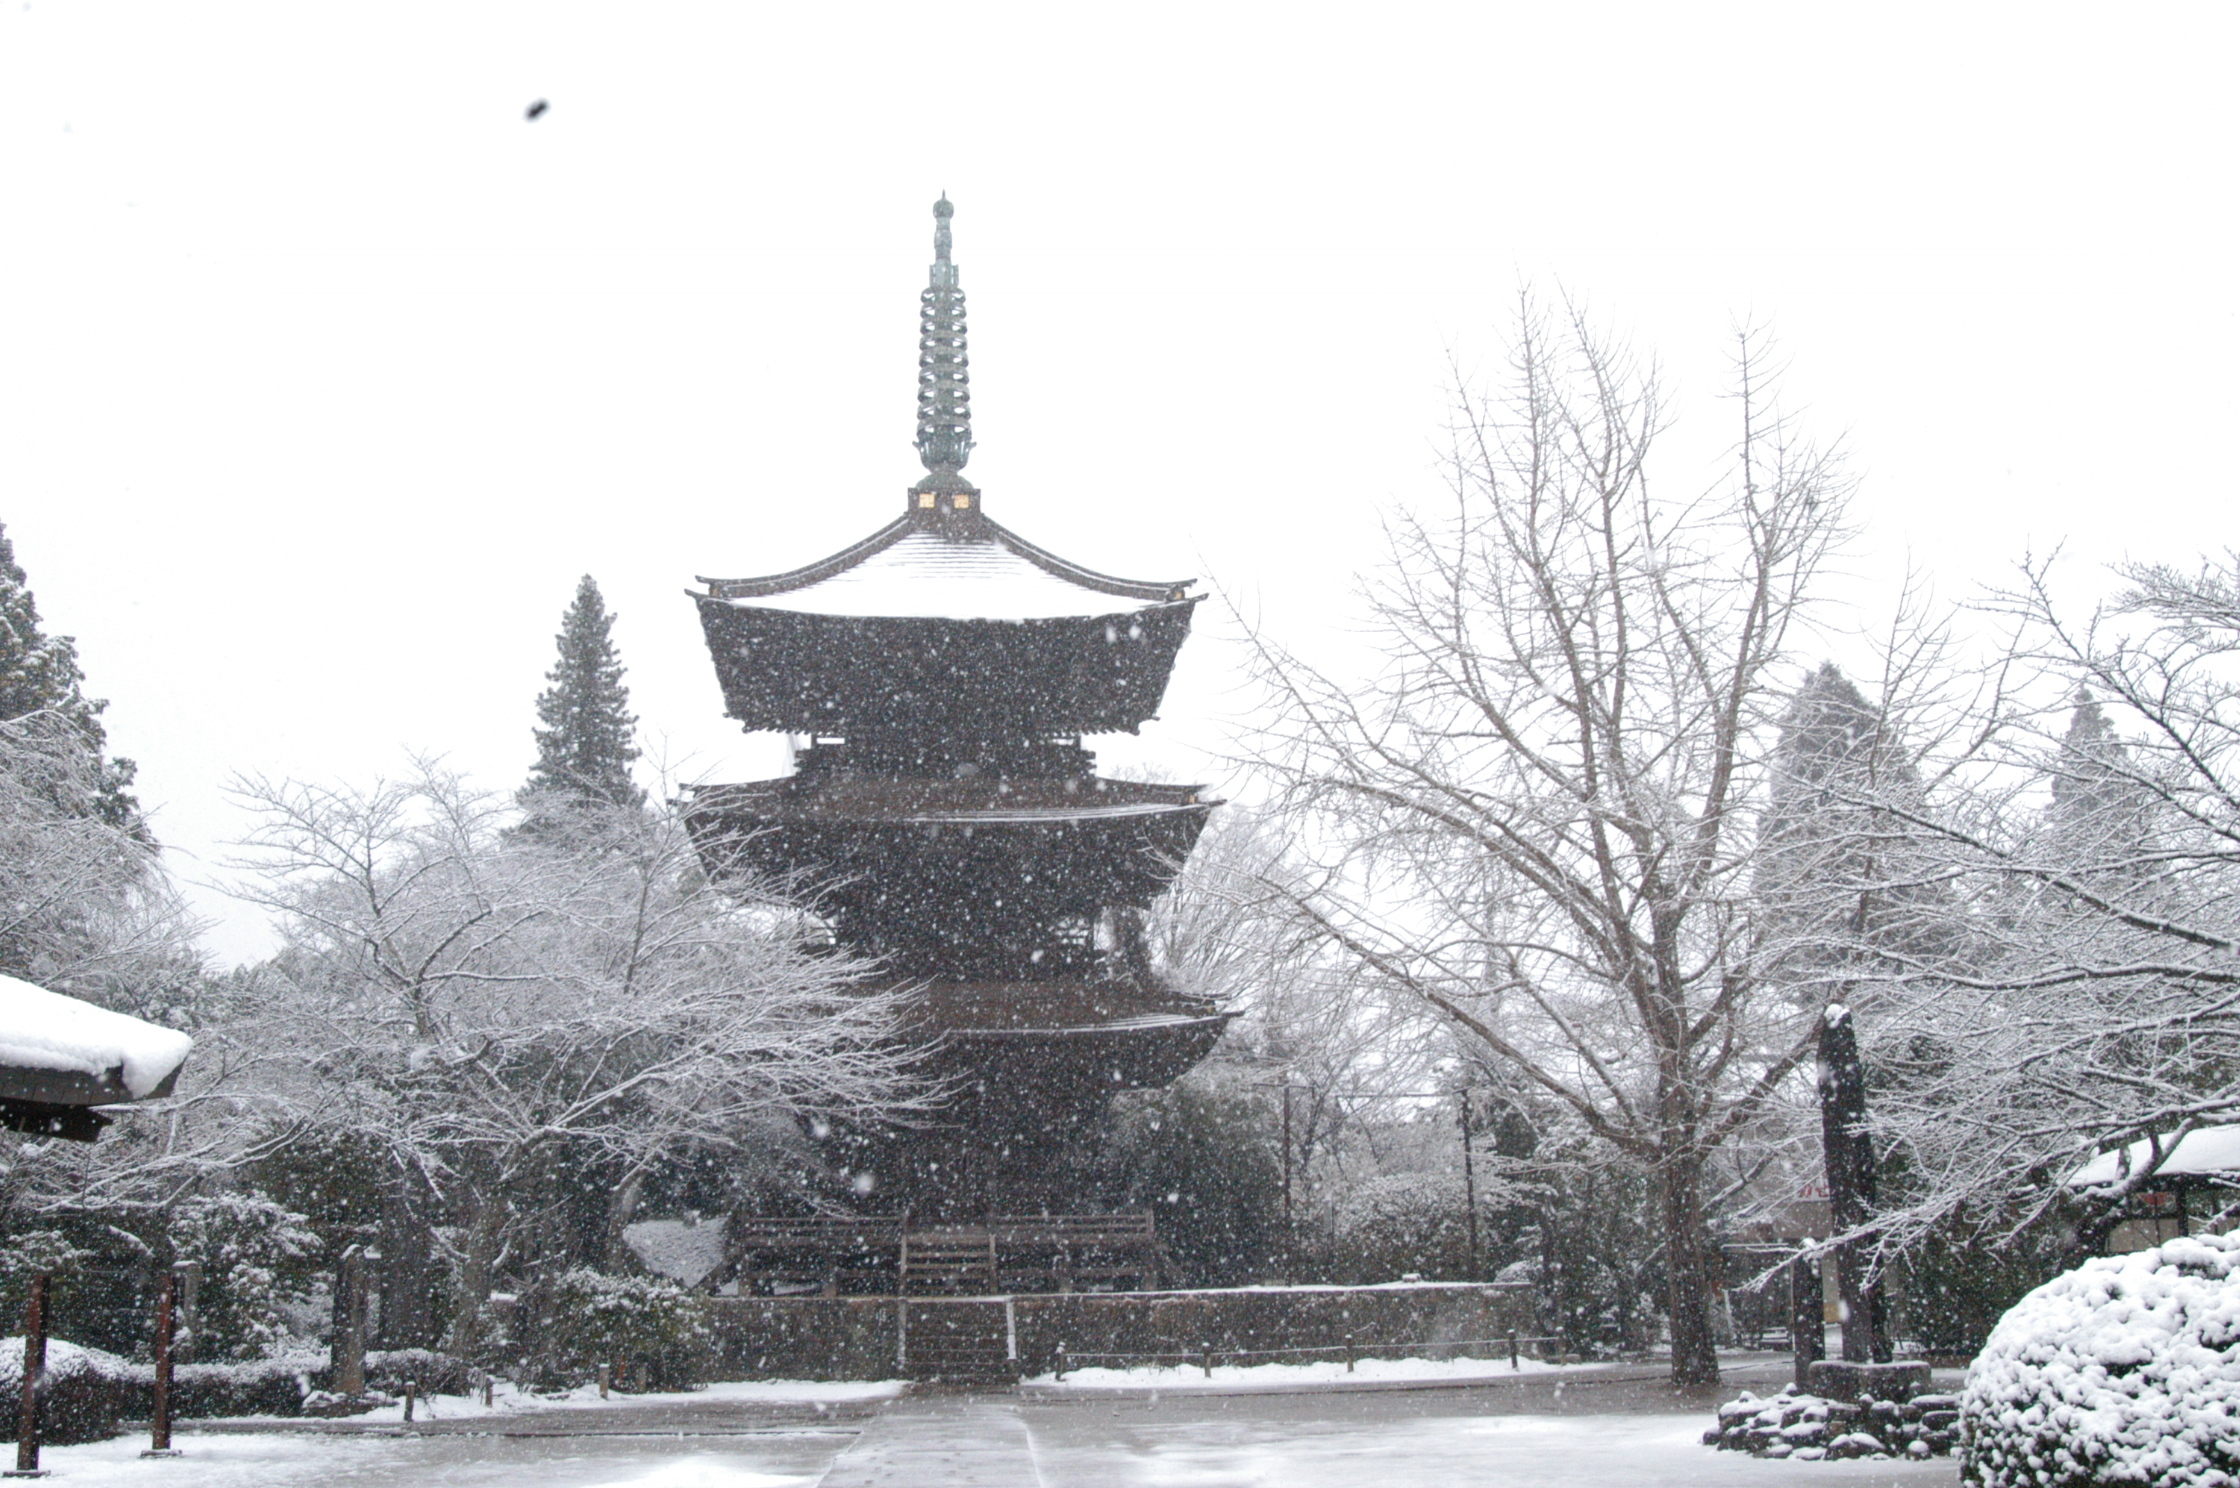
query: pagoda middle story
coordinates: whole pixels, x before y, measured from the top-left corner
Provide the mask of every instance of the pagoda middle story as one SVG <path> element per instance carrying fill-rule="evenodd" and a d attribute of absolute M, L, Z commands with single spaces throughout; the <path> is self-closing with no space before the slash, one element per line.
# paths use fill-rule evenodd
<path fill-rule="evenodd" d="M 990 519 L 963 470 L 972 447 L 964 302 L 950 248 L 950 203 L 936 203 L 935 260 L 922 298 L 918 451 L 926 470 L 890 524 L 822 562 L 762 578 L 708 579 L 694 596 L 729 715 L 750 731 L 783 731 L 797 740 L 792 776 L 696 789 L 686 816 L 709 872 L 808 886 L 839 947 L 874 960 L 886 986 L 908 989 L 910 1036 L 928 1048 L 930 1072 L 956 1092 L 934 1123 L 858 1139 L 850 1158 L 872 1192 L 865 1207 L 934 1219 L 1097 1210 L 1081 1163 L 1116 1092 L 1165 1086 L 1210 1052 L 1229 1015 L 1161 980 L 1145 955 L 1144 916 L 1193 848 L 1212 806 L 1199 788 L 1100 778 L 1084 736 L 1137 731 L 1156 715 L 1199 599 L 1185 582 L 1123 580 L 1059 558 Z"/>

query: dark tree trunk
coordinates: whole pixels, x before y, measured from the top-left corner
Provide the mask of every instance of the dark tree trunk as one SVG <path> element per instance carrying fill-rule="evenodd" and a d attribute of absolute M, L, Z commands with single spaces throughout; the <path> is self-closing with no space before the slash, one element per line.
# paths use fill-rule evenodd
<path fill-rule="evenodd" d="M 509 1206 L 504 1190 L 494 1187 L 477 1208 L 463 1236 L 462 1255 L 454 1285 L 452 1316 L 446 1339 L 448 1351 L 468 1359 L 476 1357 L 485 1329 L 485 1311 L 492 1287 L 493 1267 Z"/>
<path fill-rule="evenodd" d="M 434 1260 L 435 1242 L 427 1215 L 432 1202 L 416 1174 L 404 1175 L 384 1197 L 380 1242 L 378 1337 L 380 1347 L 391 1349 L 435 1346 L 439 1342 L 440 1321 L 436 1304 L 437 1268 Z"/>
<path fill-rule="evenodd" d="M 1832 1004 L 1824 1014 L 1819 1034 L 1819 1085 L 1825 1169 L 1834 1233 L 1845 1234 L 1866 1224 L 1876 1209 L 1877 1165 L 1867 1118 L 1863 1069 L 1851 1016 L 1842 1004 Z M 1882 1311 L 1865 1241 L 1853 1238 L 1833 1248 L 1841 1307 L 1842 1355 L 1847 1362 L 1888 1361 L 1892 1353 L 1881 1326 Z"/>
<path fill-rule="evenodd" d="M 1668 1160 L 1657 1175 L 1667 1258 L 1667 1308 L 1672 1344 L 1672 1380 L 1681 1385 L 1716 1384 L 1719 1377 L 1711 1304 L 1714 1278 L 1711 1249 L 1704 1221 L 1700 1188 L 1700 1160 Z"/>

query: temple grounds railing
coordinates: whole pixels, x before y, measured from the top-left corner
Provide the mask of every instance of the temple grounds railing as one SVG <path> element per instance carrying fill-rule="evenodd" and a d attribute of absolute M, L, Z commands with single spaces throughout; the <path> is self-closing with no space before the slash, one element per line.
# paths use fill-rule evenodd
<path fill-rule="evenodd" d="M 1422 1357 L 1427 1351 L 1489 1348 L 1506 1352 L 1513 1371 L 1520 1371 L 1525 1346 L 1562 1342 L 1559 1335 L 1525 1335 L 1513 1331 L 1500 1338 L 1391 1343 L 1349 1341 L 1343 1344 L 1249 1349 L 1202 1347 L 1197 1350 L 1129 1353 L 1069 1351 L 1063 1343 L 1058 1346 L 1054 1378 L 1062 1382 L 1067 1372 L 1088 1366 L 1087 1361 L 1116 1361 L 1123 1365 L 1158 1364 L 1199 1365 L 1208 1379 L 1216 1363 L 1234 1363 L 1248 1358 L 1276 1362 L 1295 1356 L 1342 1356 L 1350 1374 L 1359 1360 L 1391 1357 Z"/>

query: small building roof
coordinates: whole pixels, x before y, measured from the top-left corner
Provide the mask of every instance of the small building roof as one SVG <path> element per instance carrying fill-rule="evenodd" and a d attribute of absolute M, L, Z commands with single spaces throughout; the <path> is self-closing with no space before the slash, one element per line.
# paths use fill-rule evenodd
<path fill-rule="evenodd" d="M 168 1094 L 195 1041 L 188 1034 L 120 1013 L 10 977 L 0 976 L 0 1097 L 58 1104 L 85 1105 L 134 1101 Z"/>
<path fill-rule="evenodd" d="M 1107 576 L 1060 559 L 974 511 L 947 511 L 904 516 L 872 536 L 816 564 L 781 574 L 751 579 L 704 579 L 710 598 L 735 606 L 850 617 L 1024 620 L 1099 616 L 1183 601 L 1191 581 L 1143 582 Z"/>
<path fill-rule="evenodd" d="M 2240 1181 L 2240 1123 L 2199 1127 L 2179 1139 L 2173 1150 L 2164 1138 L 2166 1157 L 2154 1173 L 2157 1179 L 2175 1179 L 2220 1177 Z M 2082 1166 L 2066 1180 L 2066 1188 L 2084 1188 L 2112 1184 L 2152 1162 L 2152 1147 L 2144 1138 L 2123 1149 L 2101 1153 Z"/>
<path fill-rule="evenodd" d="M 626 1225 L 621 1233 L 625 1245 L 651 1274 L 671 1280 L 689 1289 L 697 1287 L 726 1260 L 725 1222 L 695 1218 L 646 1220 Z"/>

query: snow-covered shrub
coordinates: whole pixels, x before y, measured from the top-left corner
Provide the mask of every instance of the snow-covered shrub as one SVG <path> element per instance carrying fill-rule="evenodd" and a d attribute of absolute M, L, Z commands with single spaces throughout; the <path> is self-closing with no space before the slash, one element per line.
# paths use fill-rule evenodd
<path fill-rule="evenodd" d="M 2136 1254 L 2092 1260 L 2031 1292 L 2001 1320 L 1972 1368 L 1962 1402 L 1960 1437 L 1964 1481 L 1985 1488 L 2099 1488 L 2106 1484 L 2162 1488 L 2231 1488 L 2240 1483 L 2240 1234 L 2179 1239 Z"/>
<path fill-rule="evenodd" d="M 539 1321 L 536 1374 L 572 1385 L 594 1378 L 601 1363 L 614 1366 L 617 1383 L 633 1381 L 641 1365 L 650 1384 L 674 1386 L 696 1382 L 713 1351 L 713 1332 L 705 1299 L 663 1279 L 610 1276 L 581 1267 L 568 1271 L 540 1291 L 532 1306 Z"/>
<path fill-rule="evenodd" d="M 365 1356 L 365 1377 L 369 1387 L 401 1396 L 408 1380 L 423 1394 L 469 1394 L 475 1374 L 466 1360 L 439 1351 L 422 1348 L 401 1349 L 369 1351 Z"/>
<path fill-rule="evenodd" d="M 39 1421 L 41 1440 L 59 1445 L 101 1440 L 117 1435 L 120 1419 L 136 1400 L 136 1367 L 116 1355 L 50 1338 L 46 1346 L 44 1382 L 40 1391 Z M 0 1441 L 16 1441 L 25 1340 L 18 1336 L 0 1339 L 0 1431 Z"/>
<path fill-rule="evenodd" d="M 173 1210 L 169 1237 L 176 1258 L 201 1263 L 203 1279 L 198 1298 L 198 1358 L 255 1359 L 275 1353 L 288 1340 L 288 1307 L 308 1301 L 311 1290 L 311 1263 L 321 1247 L 317 1236 L 307 1228 L 303 1216 L 259 1195 L 219 1194 L 185 1199 Z"/>
<path fill-rule="evenodd" d="M 1435 1279 L 1465 1276 L 1469 1255 L 1465 1189 L 1460 1172 L 1409 1172 L 1374 1175 L 1348 1185 L 1330 1209 L 1329 1221 L 1334 1249 L 1332 1271 L 1343 1279 L 1367 1283 L 1386 1282 L 1412 1272 Z"/>

